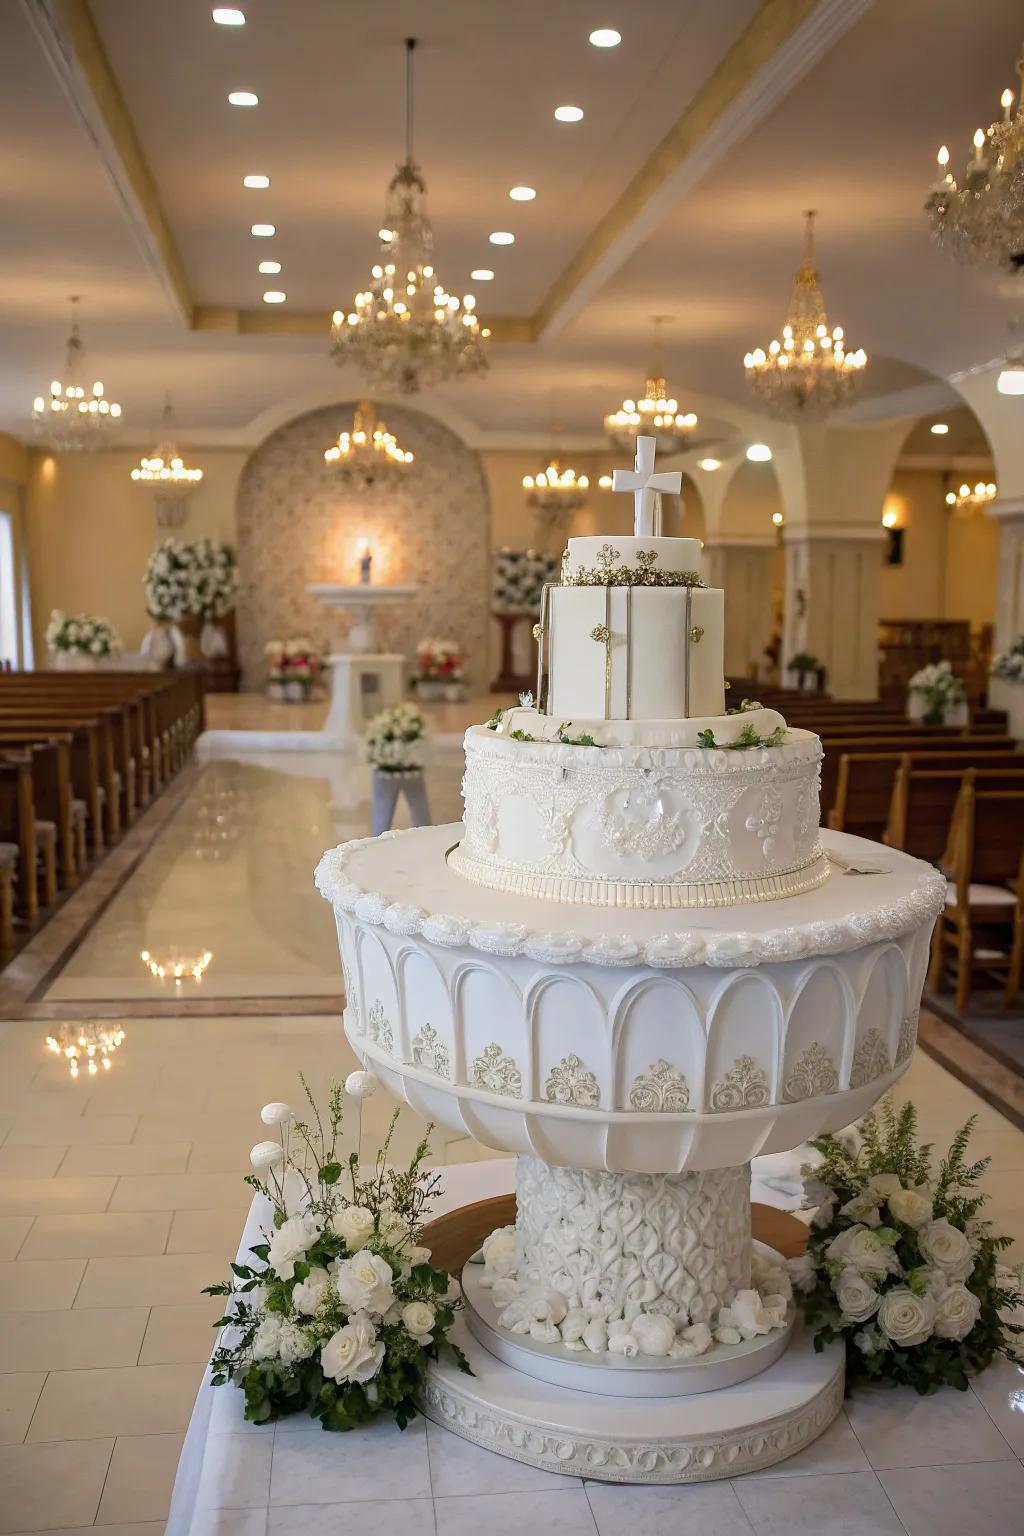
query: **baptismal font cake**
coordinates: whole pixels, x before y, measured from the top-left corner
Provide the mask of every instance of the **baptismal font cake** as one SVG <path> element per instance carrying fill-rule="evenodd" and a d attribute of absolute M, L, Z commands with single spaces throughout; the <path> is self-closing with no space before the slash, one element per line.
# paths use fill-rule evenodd
<path fill-rule="evenodd" d="M 661 536 L 659 492 L 679 489 L 679 476 L 654 473 L 654 440 L 639 438 L 634 471 L 616 471 L 615 486 L 636 496 L 633 536 L 569 539 L 559 582 L 543 592 L 536 694 L 466 733 L 465 823 L 353 841 L 325 855 L 316 878 L 336 913 L 346 994 L 345 1032 L 362 1064 L 424 1116 L 518 1157 L 516 1226 L 494 1232 L 462 1274 L 466 1308 L 459 1325 L 475 1376 L 434 1365 L 421 1404 L 428 1416 L 482 1445 L 539 1466 L 613 1480 L 669 1482 L 733 1475 L 783 1459 L 822 1432 L 842 1403 L 842 1348 L 815 1353 L 798 1327 L 783 1261 L 751 1236 L 750 1159 L 844 1127 L 866 1111 L 905 1070 L 912 1053 L 931 928 L 946 892 L 941 875 L 909 856 L 819 828 L 820 741 L 748 699 L 727 708 L 723 671 L 724 594 L 702 581 L 700 541 Z"/>

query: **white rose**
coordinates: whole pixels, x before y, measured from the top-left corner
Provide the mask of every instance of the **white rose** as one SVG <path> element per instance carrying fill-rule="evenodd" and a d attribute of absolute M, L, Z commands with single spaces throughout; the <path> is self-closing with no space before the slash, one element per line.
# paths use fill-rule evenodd
<path fill-rule="evenodd" d="M 929 1222 L 918 1230 L 918 1246 L 922 1255 L 933 1267 L 942 1271 L 950 1281 L 962 1281 L 967 1279 L 974 1268 L 975 1257 L 966 1235 L 943 1218 Z"/>
<path fill-rule="evenodd" d="M 375 1078 L 371 1073 L 360 1070 L 356 1070 L 349 1074 L 345 1080 L 344 1086 L 345 1092 L 352 1097 L 360 1100 L 371 1096 L 376 1092 L 377 1082 Z"/>
<path fill-rule="evenodd" d="M 320 1234 L 320 1226 L 314 1217 L 307 1214 L 289 1218 L 274 1232 L 269 1243 L 268 1264 L 282 1280 L 292 1279 L 295 1262 L 303 1259 Z"/>
<path fill-rule="evenodd" d="M 485 1239 L 481 1249 L 486 1273 L 492 1282 L 494 1278 L 508 1278 L 514 1275 L 517 1265 L 516 1239 L 514 1227 L 497 1228 Z"/>
<path fill-rule="evenodd" d="M 917 1296 L 906 1287 L 897 1287 L 883 1295 L 877 1314 L 878 1323 L 883 1333 L 898 1347 L 912 1347 L 923 1343 L 931 1334 L 935 1311 L 935 1303 L 929 1295 Z"/>
<path fill-rule="evenodd" d="M 826 1248 L 826 1257 L 833 1262 L 871 1274 L 882 1276 L 899 1273 L 899 1263 L 892 1249 L 881 1242 L 873 1231 L 860 1225 L 844 1229 Z"/>
<path fill-rule="evenodd" d="M 317 1311 L 329 1287 L 330 1277 L 326 1269 L 319 1266 L 312 1266 L 306 1280 L 296 1283 L 292 1292 L 292 1302 L 296 1310 L 305 1315 L 312 1315 Z"/>
<path fill-rule="evenodd" d="M 332 1220 L 333 1231 L 343 1239 L 351 1251 L 356 1252 L 362 1248 L 374 1230 L 374 1215 L 369 1209 L 359 1206 L 345 1206 L 336 1212 Z"/>
<path fill-rule="evenodd" d="M 973 1328 L 979 1317 L 981 1305 L 979 1298 L 960 1283 L 955 1283 L 939 1295 L 936 1301 L 934 1332 L 936 1336 L 958 1342 L 966 1338 Z"/>
<path fill-rule="evenodd" d="M 257 1144 L 250 1150 L 250 1162 L 252 1167 L 258 1170 L 269 1169 L 277 1166 L 284 1162 L 285 1156 L 284 1151 L 279 1143 L 267 1140 Z"/>
<path fill-rule="evenodd" d="M 334 1284 L 342 1304 L 354 1312 L 360 1311 L 381 1315 L 389 1309 L 394 1299 L 392 1270 L 384 1259 L 363 1248 L 351 1258 L 337 1261 L 333 1267 Z"/>
<path fill-rule="evenodd" d="M 420 1343 L 424 1345 L 431 1342 L 431 1332 L 436 1320 L 435 1311 L 430 1305 L 421 1301 L 413 1301 L 402 1307 L 401 1319 L 408 1333 Z"/>
<path fill-rule="evenodd" d="M 865 1187 L 877 1193 L 881 1200 L 888 1201 L 891 1195 L 902 1189 L 903 1185 L 897 1175 L 893 1173 L 881 1173 L 871 1177 Z"/>
<path fill-rule="evenodd" d="M 872 1228 L 879 1226 L 881 1222 L 879 1211 L 879 1198 L 872 1192 L 864 1190 L 839 1208 L 839 1214 L 855 1222 L 861 1222 Z"/>
<path fill-rule="evenodd" d="M 642 1354 L 655 1357 L 667 1356 L 675 1340 L 675 1327 L 667 1316 L 649 1313 L 637 1316 L 633 1321 L 630 1330 L 637 1343 Z"/>
<path fill-rule="evenodd" d="M 878 1310 L 881 1298 L 875 1289 L 858 1270 L 848 1267 L 831 1284 L 845 1322 L 864 1322 Z"/>
<path fill-rule="evenodd" d="M 385 1352 L 384 1343 L 377 1340 L 375 1327 L 364 1311 L 356 1311 L 350 1318 L 347 1324 L 337 1331 L 322 1349 L 320 1358 L 324 1374 L 340 1384 L 349 1381 L 364 1383 L 370 1381 L 379 1371 Z"/>
<path fill-rule="evenodd" d="M 808 1250 L 803 1253 L 787 1261 L 787 1267 L 791 1281 L 797 1289 L 806 1294 L 813 1290 L 817 1281 L 817 1269 L 813 1256 Z"/>
<path fill-rule="evenodd" d="M 293 1113 L 289 1105 L 282 1102 L 273 1102 L 265 1105 L 261 1110 L 261 1120 L 268 1126 L 282 1124 L 292 1119 Z"/>
<path fill-rule="evenodd" d="M 429 1262 L 431 1255 L 431 1251 L 428 1247 L 412 1244 L 404 1250 L 404 1256 L 412 1267 Z"/>
<path fill-rule="evenodd" d="M 893 1193 L 888 1199 L 888 1209 L 895 1220 L 916 1229 L 933 1219 L 933 1205 L 931 1199 L 916 1190 L 902 1189 Z"/>

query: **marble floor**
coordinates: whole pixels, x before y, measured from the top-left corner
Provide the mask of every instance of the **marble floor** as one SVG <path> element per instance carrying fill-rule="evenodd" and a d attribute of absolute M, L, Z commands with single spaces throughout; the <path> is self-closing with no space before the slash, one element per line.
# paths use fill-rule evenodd
<path fill-rule="evenodd" d="M 317 1093 L 354 1064 L 337 1022 L 337 959 L 330 915 L 312 885 L 312 868 L 324 847 L 367 830 L 369 777 L 363 766 L 285 754 L 199 764 L 149 822 L 134 829 L 131 857 L 104 874 L 103 897 L 78 936 L 75 913 L 28 946 L 3 994 L 0 1022 L 0 1533 L 111 1529 L 110 1536 L 160 1536 L 180 1446 L 211 1342 L 216 1303 L 198 1294 L 233 1258 L 250 1193 L 242 1181 L 264 1101 L 298 1096 L 301 1070 Z M 664 1533 L 942 1536 L 1020 1531 L 1024 1496 L 1024 1374 L 1004 1365 L 988 1373 L 970 1392 L 919 1400 L 902 1393 L 859 1394 L 827 1435 L 800 1457 L 757 1477 L 672 1491 L 582 1485 L 526 1469 L 419 1424 L 401 1444 L 402 1479 L 386 1505 L 368 1505 L 360 1480 L 339 1489 L 337 1473 L 299 1507 L 221 1511 L 208 1528 L 225 1536 L 298 1536 L 298 1532 L 509 1532 Z M 924 1132 L 943 1143 L 971 1112 L 979 1117 L 975 1151 L 991 1155 L 992 1216 L 1024 1246 L 1024 1134 L 920 1051 L 899 1090 L 918 1104 Z M 461 726 L 491 713 L 491 701 L 438 710 L 430 786 L 437 820 L 457 817 Z M 64 1009 L 78 1030 L 84 1018 L 124 1031 L 108 1070 L 74 1079 L 45 1041 L 60 1030 Z M 246 698 L 211 700 L 211 726 L 269 729 L 318 727 L 321 706 L 274 706 Z M 345 1129 L 347 1146 L 376 1147 L 390 1105 L 378 1094 Z M 296 1466 L 275 1469 L 304 1483 L 333 1447 L 302 1430 L 292 1438 Z M 434 1160 L 442 1165 L 492 1155 L 468 1139 L 434 1137 Z M 406 1112 L 400 1140 L 411 1147 L 422 1126 Z"/>

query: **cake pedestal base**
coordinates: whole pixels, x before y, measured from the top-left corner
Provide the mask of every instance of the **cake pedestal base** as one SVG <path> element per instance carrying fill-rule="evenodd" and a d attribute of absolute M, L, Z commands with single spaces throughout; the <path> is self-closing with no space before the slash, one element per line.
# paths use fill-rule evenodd
<path fill-rule="evenodd" d="M 474 1376 L 462 1374 L 448 1352 L 431 1365 L 417 1404 L 425 1415 L 439 1425 L 491 1451 L 548 1471 L 613 1482 L 667 1484 L 715 1480 L 766 1468 L 788 1458 L 821 1435 L 842 1408 L 845 1352 L 837 1343 L 816 1354 L 810 1337 L 800 1325 L 783 1357 L 752 1380 L 724 1389 L 689 1397 L 627 1399 L 558 1387 L 531 1377 L 496 1358 L 474 1338 L 460 1316 L 451 1333 L 468 1357 Z"/>

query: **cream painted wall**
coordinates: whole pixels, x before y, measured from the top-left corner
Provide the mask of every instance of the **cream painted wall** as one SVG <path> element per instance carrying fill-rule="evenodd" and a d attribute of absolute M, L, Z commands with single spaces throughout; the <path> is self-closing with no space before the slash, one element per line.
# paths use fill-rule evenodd
<path fill-rule="evenodd" d="M 898 525 L 904 529 L 904 557 L 902 566 L 883 565 L 880 596 L 881 617 L 889 619 L 966 618 L 974 628 L 994 619 L 998 553 L 998 529 L 993 519 L 980 512 L 961 516 L 947 509 L 944 499 L 949 482 L 942 471 L 912 470 L 896 472 L 885 508 L 897 512 Z"/>
<path fill-rule="evenodd" d="M 42 654 L 45 628 L 52 608 L 103 614 L 113 622 L 128 649 L 136 649 L 148 625 L 141 583 L 147 556 L 163 535 L 157 528 L 150 496 L 129 478 L 140 455 L 129 450 L 105 453 L 52 455 L 36 451 L 30 452 L 26 527 L 37 656 Z M 234 542 L 236 484 L 248 454 L 245 450 L 207 450 L 193 456 L 204 468 L 204 480 L 190 501 L 187 522 L 176 532 L 185 537 L 209 536 Z"/>

